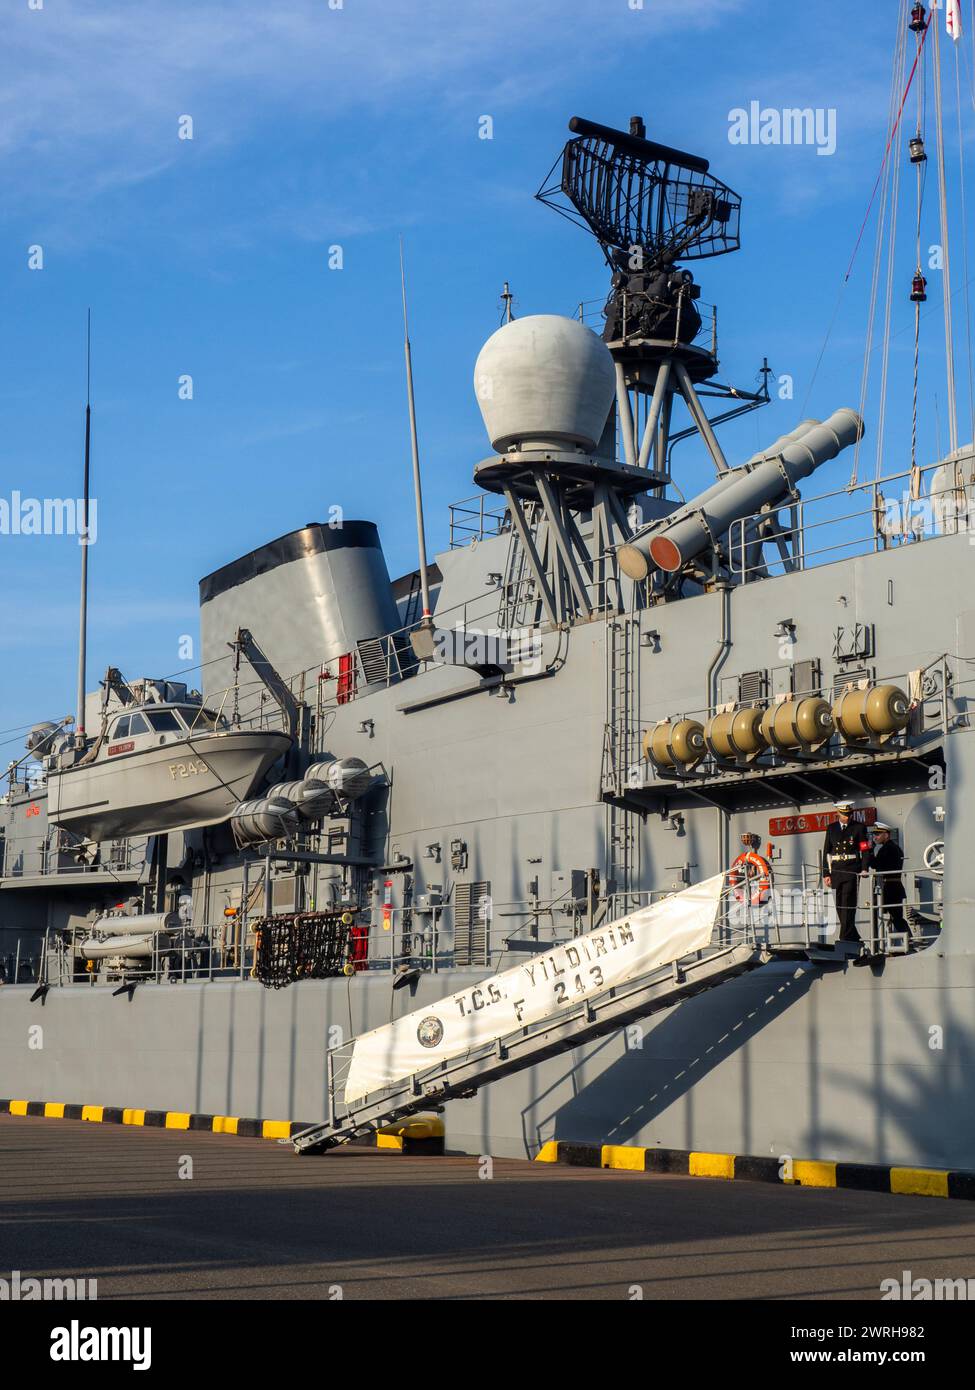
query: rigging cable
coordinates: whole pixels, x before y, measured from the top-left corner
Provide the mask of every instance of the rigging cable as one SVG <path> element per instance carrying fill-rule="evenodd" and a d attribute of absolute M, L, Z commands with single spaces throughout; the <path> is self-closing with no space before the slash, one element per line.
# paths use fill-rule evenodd
<path fill-rule="evenodd" d="M 888 158 L 892 143 L 896 135 L 919 62 L 922 50 L 933 19 L 933 10 L 928 16 L 918 49 L 918 53 L 908 78 L 897 114 L 891 128 L 881 165 L 855 245 L 847 271 L 845 279 L 849 279 L 876 195 Z M 899 22 L 898 35 L 898 50 L 899 52 L 902 36 L 902 30 Z"/>
<path fill-rule="evenodd" d="M 964 141 L 962 121 L 961 64 L 957 43 L 955 47 L 956 87 L 960 191 L 960 203 L 962 230 L 965 311 L 969 404 L 970 442 L 975 443 L 975 375 L 971 338 L 971 316 L 966 181 L 964 154 Z M 975 453 L 970 464 L 970 480 L 975 482 Z M 975 27 L 975 14 L 973 14 L 973 27 Z M 975 92 L 973 92 L 973 104 L 975 104 Z M 973 11 L 975 11 L 975 0 L 973 0 Z"/>
<path fill-rule="evenodd" d="M 893 160 L 892 185 L 890 199 L 890 226 L 887 253 L 887 277 L 883 335 L 882 340 L 881 376 L 878 417 L 875 479 L 879 480 L 882 474 L 885 434 L 887 392 L 891 331 L 891 321 L 894 287 L 894 279 L 901 159 Z M 906 40 L 902 53 L 901 66 L 906 62 Z M 864 369 L 866 374 L 869 359 L 865 358 Z"/>
<path fill-rule="evenodd" d="M 862 239 L 878 188 L 884 175 L 888 155 L 895 132 L 895 123 L 893 114 L 899 57 L 903 40 L 903 28 L 899 14 L 897 22 L 888 126 L 890 133 L 882 162 L 854 248 L 847 270 L 840 282 L 834 307 L 803 401 L 801 413 L 805 414 L 823 360 L 835 326 L 860 243 Z M 904 107 L 913 77 L 913 70 L 901 102 L 901 112 Z M 854 477 L 856 472 L 856 460 L 854 466 Z"/>
<path fill-rule="evenodd" d="M 943 264 L 943 289 L 949 446 L 949 453 L 954 454 L 958 448 L 951 297 L 949 231 L 945 166 L 940 44 L 939 30 L 936 26 L 934 53 L 934 76 L 938 154 L 939 202 Z"/>
<path fill-rule="evenodd" d="M 913 501 L 920 497 L 921 479 L 917 461 L 917 437 L 919 382 L 919 353 L 921 306 L 924 299 L 919 295 L 914 298 L 914 344 L 913 367 L 910 495 Z M 927 158 L 922 149 L 922 157 L 916 163 L 917 180 L 916 195 L 916 234 L 915 243 L 917 276 L 923 279 L 921 264 L 921 231 L 924 193 L 926 181 Z M 926 86 L 925 75 L 923 68 L 918 90 L 918 107 L 917 138 L 921 140 L 924 121 Z M 918 42 L 920 48 L 921 41 L 919 37 Z"/>
<path fill-rule="evenodd" d="M 890 185 L 890 166 L 888 159 L 895 128 L 903 111 L 906 95 L 902 98 L 899 109 L 895 113 L 898 85 L 898 77 L 904 58 L 905 42 L 903 25 L 898 22 L 891 86 L 888 126 L 890 132 L 881 167 L 868 210 L 872 207 L 877 188 L 882 182 L 880 208 L 878 214 L 876 245 L 873 263 L 862 374 L 859 401 L 859 415 L 864 417 L 869 376 L 869 367 L 872 350 L 884 233 Z M 862 437 L 855 444 L 851 474 L 848 486 L 852 489 L 857 482 Z M 849 279 L 859 242 L 859 237 L 847 273 Z"/>

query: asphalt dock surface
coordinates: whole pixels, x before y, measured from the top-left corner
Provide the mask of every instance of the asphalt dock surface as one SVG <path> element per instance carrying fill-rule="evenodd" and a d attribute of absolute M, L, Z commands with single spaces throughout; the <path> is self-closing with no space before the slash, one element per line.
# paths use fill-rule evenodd
<path fill-rule="evenodd" d="M 490 1177 L 481 1176 L 484 1161 L 465 1156 L 417 1157 L 347 1149 L 307 1158 L 267 1140 L 0 1115 L 0 1275 L 98 1279 L 98 1299 L 609 1299 L 878 1299 L 884 1278 L 975 1278 L 975 1202 L 586 1169 L 496 1158 Z"/>

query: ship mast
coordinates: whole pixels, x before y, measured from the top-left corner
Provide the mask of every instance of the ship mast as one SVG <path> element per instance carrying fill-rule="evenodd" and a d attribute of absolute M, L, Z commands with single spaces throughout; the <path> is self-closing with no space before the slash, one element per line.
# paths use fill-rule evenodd
<path fill-rule="evenodd" d="M 404 252 L 402 238 L 400 242 L 400 258 L 404 332 L 404 346 L 415 502 L 419 557 L 419 570 L 422 604 L 421 630 L 431 631 L 433 627 L 426 549 L 419 454 L 412 366 L 411 344 L 409 334 Z M 424 643 L 424 654 L 428 644 Z"/>
<path fill-rule="evenodd" d="M 80 596 L 76 726 L 75 745 L 83 748 L 85 741 L 86 659 L 87 653 L 87 623 L 89 522 L 90 482 L 90 450 L 91 416 L 90 393 L 91 340 L 90 328 L 91 316 L 89 308 L 87 326 L 86 397 L 83 496 L 81 544 L 81 589 Z"/>

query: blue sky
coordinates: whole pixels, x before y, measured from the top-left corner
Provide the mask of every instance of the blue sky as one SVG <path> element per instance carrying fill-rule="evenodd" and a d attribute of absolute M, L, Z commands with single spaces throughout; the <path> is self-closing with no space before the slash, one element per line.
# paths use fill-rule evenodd
<path fill-rule="evenodd" d="M 643 0 L 463 0 L 196 0 L 42 0 L 7 0 L 1 25 L 4 74 L 0 99 L 1 497 L 76 495 L 82 459 L 85 309 L 93 312 L 93 467 L 100 533 L 92 552 L 90 687 L 111 661 L 132 676 L 178 670 L 180 637 L 196 632 L 196 581 L 224 562 L 341 504 L 347 516 L 377 520 L 393 575 L 415 565 L 398 282 L 398 235 L 406 237 L 418 409 L 431 550 L 446 544 L 446 503 L 471 494 L 471 466 L 488 452 L 470 382 L 478 348 L 498 324 L 501 282 L 512 282 L 516 313 L 565 312 L 605 294 L 606 278 L 595 243 L 533 199 L 578 113 L 618 127 L 642 112 L 652 137 L 701 153 L 743 199 L 741 252 L 697 267 L 705 299 L 720 304 L 721 377 L 751 387 L 762 359 L 795 379 L 795 401 L 777 402 L 722 435 L 733 462 L 809 415 L 857 404 L 875 228 L 871 222 L 815 382 L 811 378 L 882 154 L 898 3 Z M 67 713 L 73 703 L 79 546 L 69 537 L 0 536 L 0 730 Z M 751 103 L 836 109 L 837 149 L 731 145 L 728 112 Z M 890 467 L 905 465 L 912 253 L 906 216 L 898 270 L 887 437 Z M 935 453 L 933 395 L 943 389 L 939 283 L 933 273 L 926 325 L 924 459 Z M 960 74 L 966 130 L 972 131 L 970 0 L 963 0 L 967 31 Z M 706 483 L 707 462 L 692 445 L 676 455 L 685 491 Z M 953 128 L 954 54 L 942 43 Z M 967 367 L 959 358 L 960 415 L 968 421 Z M 43 246 L 44 270 L 28 270 L 28 246 Z M 936 240 L 936 198 L 928 191 L 928 241 Z M 328 247 L 343 246 L 343 270 L 328 269 Z M 193 375 L 193 401 L 178 399 L 181 375 Z M 481 116 L 493 117 L 493 140 L 477 138 Z M 177 139 L 183 115 L 193 118 L 193 140 Z M 850 472 L 846 459 L 829 476 L 840 485 Z M 955 286 L 965 280 L 956 237 Z"/>

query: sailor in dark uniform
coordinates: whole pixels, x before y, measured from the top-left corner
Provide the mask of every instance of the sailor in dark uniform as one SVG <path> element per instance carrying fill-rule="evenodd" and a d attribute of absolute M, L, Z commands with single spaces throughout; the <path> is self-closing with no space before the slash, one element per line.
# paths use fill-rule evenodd
<path fill-rule="evenodd" d="M 872 828 L 874 846 L 871 859 L 871 865 L 879 880 L 881 907 L 888 917 L 892 931 L 905 931 L 904 911 L 902 905 L 906 898 L 906 893 L 901 876 L 904 860 L 904 853 L 891 837 L 891 826 L 878 820 Z"/>
<path fill-rule="evenodd" d="M 856 922 L 859 877 L 866 877 L 870 862 L 870 845 L 864 825 L 852 820 L 852 802 L 842 801 L 835 804 L 837 819 L 827 827 L 822 854 L 822 872 L 824 886 L 833 889 L 840 926 L 839 940 L 861 944 Z"/>

